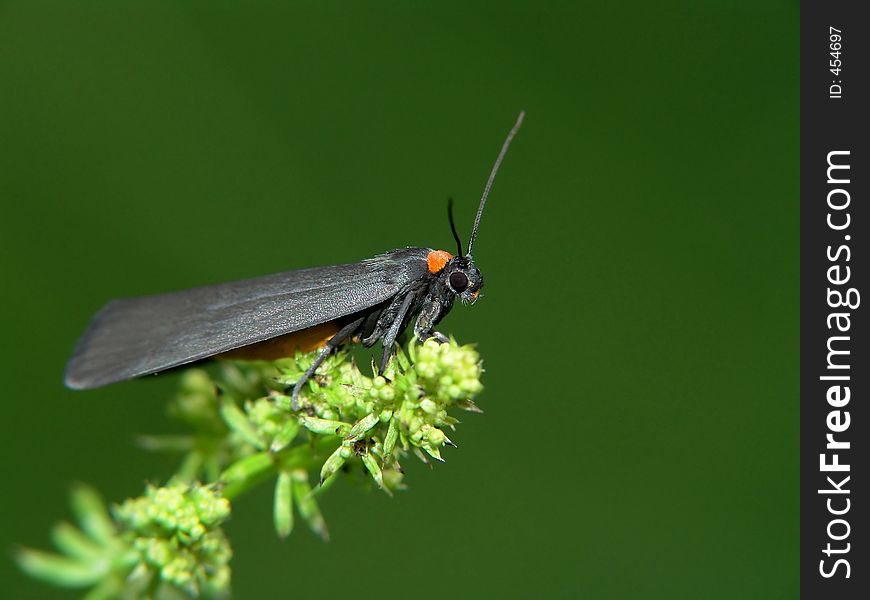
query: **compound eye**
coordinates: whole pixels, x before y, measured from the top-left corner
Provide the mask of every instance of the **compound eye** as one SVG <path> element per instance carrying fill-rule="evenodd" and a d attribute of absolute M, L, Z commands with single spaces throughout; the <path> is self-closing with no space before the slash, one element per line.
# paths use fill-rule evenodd
<path fill-rule="evenodd" d="M 469 284 L 468 278 L 466 274 L 460 271 L 456 271 L 451 273 L 449 277 L 449 281 L 452 288 L 458 293 L 464 292 L 467 288 Z"/>

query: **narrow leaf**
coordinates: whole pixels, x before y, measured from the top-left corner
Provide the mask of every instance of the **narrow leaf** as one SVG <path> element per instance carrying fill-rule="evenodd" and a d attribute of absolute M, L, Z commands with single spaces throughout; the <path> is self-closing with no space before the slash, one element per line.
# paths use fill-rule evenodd
<path fill-rule="evenodd" d="M 317 486 L 314 487 L 309 494 L 308 497 L 317 499 L 316 498 L 330 489 L 335 483 L 339 478 L 335 477 L 330 477 L 325 480 Z"/>
<path fill-rule="evenodd" d="M 293 493 L 299 513 L 308 524 L 311 530 L 325 541 L 329 541 L 329 535 L 328 530 L 317 503 L 311 493 L 311 487 L 308 481 L 308 475 L 305 470 L 301 469 L 293 472 Z"/>
<path fill-rule="evenodd" d="M 82 600 L 114 600 L 123 597 L 124 588 L 122 579 L 116 578 L 110 578 L 102 581 L 100 584 L 88 591 Z"/>
<path fill-rule="evenodd" d="M 148 451 L 175 452 L 188 452 L 194 447 L 195 443 L 194 437 L 190 435 L 137 435 L 134 442 L 141 448 Z"/>
<path fill-rule="evenodd" d="M 103 577 L 109 565 L 108 561 L 98 561 L 86 562 L 74 560 L 57 555 L 27 548 L 22 548 L 16 552 L 15 559 L 19 567 L 30 576 L 58 586 L 67 587 L 84 587 L 93 585 Z"/>
<path fill-rule="evenodd" d="M 408 357 L 402 349 L 401 346 L 397 346 L 395 355 L 398 363 L 402 371 L 406 371 L 410 369 L 411 364 Z"/>
<path fill-rule="evenodd" d="M 323 435 L 347 435 L 351 428 L 349 424 L 341 421 L 324 419 L 302 415 L 299 419 L 303 426 L 315 433 Z"/>
<path fill-rule="evenodd" d="M 270 399 L 274 402 L 277 407 L 288 412 L 292 412 L 292 398 L 291 396 L 275 392 L 274 392 L 269 395 Z"/>
<path fill-rule="evenodd" d="M 395 447 L 399 433 L 399 429 L 398 425 L 399 421 L 398 416 L 394 416 L 390 421 L 387 433 L 384 442 L 384 455 L 385 459 L 391 455 Z"/>
<path fill-rule="evenodd" d="M 425 454 L 421 451 L 419 447 L 413 445 L 413 453 L 425 464 L 431 468 L 432 466 L 430 462 L 427 458 Z"/>
<path fill-rule="evenodd" d="M 104 545 L 114 538 L 116 531 L 115 525 L 98 493 L 92 488 L 83 484 L 76 484 L 71 491 L 71 507 L 82 530 L 94 540 Z"/>
<path fill-rule="evenodd" d="M 67 522 L 59 522 L 52 530 L 52 540 L 57 548 L 65 555 L 71 558 L 86 560 L 92 560 L 101 556 L 104 552 L 103 548 L 80 530 Z"/>
<path fill-rule="evenodd" d="M 438 448 L 431 446 L 427 444 L 422 447 L 425 452 L 437 460 L 441 462 L 445 462 L 441 456 L 440 451 Z"/>
<path fill-rule="evenodd" d="M 365 434 L 379 422 L 379 415 L 375 413 L 370 413 L 358 421 L 350 430 L 345 439 L 346 442 L 356 442 L 363 438 Z"/>
<path fill-rule="evenodd" d="M 327 459 L 322 466 L 320 476 L 320 484 L 331 478 L 344 464 L 350 452 L 346 446 L 339 446 Z"/>
<path fill-rule="evenodd" d="M 473 401 L 467 399 L 457 403 L 456 406 L 461 409 L 469 412 L 480 413 L 485 412 L 477 406 Z"/>
<path fill-rule="evenodd" d="M 288 446 L 295 438 L 299 431 L 300 427 L 297 421 L 290 419 L 284 424 L 279 432 L 274 437 L 270 446 L 270 452 L 277 452 Z"/>
<path fill-rule="evenodd" d="M 192 451 L 185 456 L 177 470 L 173 478 L 187 483 L 191 483 L 197 479 L 197 476 L 204 463 L 204 457 L 200 451 Z M 213 479 L 209 478 L 206 480 L 210 481 Z"/>
<path fill-rule="evenodd" d="M 259 449 L 263 449 L 264 445 L 262 440 L 249 420 L 243 411 L 237 406 L 235 402 L 228 398 L 224 398 L 222 402 L 220 411 L 222 417 L 230 429 L 237 433 L 248 443 Z"/>
<path fill-rule="evenodd" d="M 374 456 L 368 453 L 363 453 L 361 456 L 362 461 L 379 488 L 386 492 L 388 495 L 392 495 L 389 489 L 384 486 L 383 474 L 379 464 Z"/>
<path fill-rule="evenodd" d="M 274 522 L 277 534 L 282 539 L 287 537 L 291 532 L 293 528 L 293 497 L 292 493 L 293 481 L 290 473 L 283 470 L 279 472 L 275 488 L 274 503 Z"/>
<path fill-rule="evenodd" d="M 247 489 L 271 473 L 275 466 L 271 455 L 266 452 L 261 452 L 242 459 L 229 466 L 221 475 L 220 479 L 226 482 L 227 486 L 224 490 L 223 496 L 230 499 L 239 493 Z"/>

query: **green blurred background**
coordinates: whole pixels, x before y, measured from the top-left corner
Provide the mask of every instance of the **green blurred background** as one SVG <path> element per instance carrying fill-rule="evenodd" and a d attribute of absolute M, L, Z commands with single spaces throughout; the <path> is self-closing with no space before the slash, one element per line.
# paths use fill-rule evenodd
<path fill-rule="evenodd" d="M 70 515 L 65 500 L 70 482 L 89 481 L 114 502 L 141 492 L 144 481 L 163 481 L 176 463 L 136 449 L 132 435 L 168 429 L 164 411 L 178 375 L 75 393 L 60 385 L 65 360 L 91 314 L 108 298 L 159 292 L 285 270 L 355 260 L 406 244 L 453 248 L 444 205 L 454 195 L 461 232 L 467 235 L 482 187 L 503 137 L 522 107 L 528 115 L 494 187 L 474 254 L 486 278 L 485 298 L 473 307 L 457 306 L 441 328 L 465 342 L 478 342 L 486 367 L 483 415 L 465 416 L 443 466 L 409 468 L 409 491 L 393 499 L 340 481 L 322 501 L 333 539 L 325 545 L 301 526 L 283 543 L 272 532 L 270 485 L 237 501 L 228 531 L 234 543 L 234 586 L 237 598 L 407 594 L 413 597 L 794 598 L 798 593 L 798 1 L 439 3 L 422 6 L 392 2 L 0 2 L 0 231 L 2 238 L 3 490 L 0 494 L 0 543 L 7 552 L 18 543 L 47 548 L 49 525 Z M 5 558 L 0 561 L 0 596 L 7 598 L 76 598 L 28 580 Z"/>

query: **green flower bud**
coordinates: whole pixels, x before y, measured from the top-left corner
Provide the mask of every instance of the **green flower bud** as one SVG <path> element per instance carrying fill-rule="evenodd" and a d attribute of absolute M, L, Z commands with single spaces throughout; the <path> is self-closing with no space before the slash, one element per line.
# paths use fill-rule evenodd
<path fill-rule="evenodd" d="M 425 412 L 429 414 L 433 414 L 439 409 L 436 403 L 430 399 L 426 398 L 420 402 L 420 408 Z"/>
<path fill-rule="evenodd" d="M 440 429 L 434 428 L 428 432 L 426 437 L 429 443 L 433 446 L 438 446 L 442 445 L 445 439 L 445 435 Z"/>

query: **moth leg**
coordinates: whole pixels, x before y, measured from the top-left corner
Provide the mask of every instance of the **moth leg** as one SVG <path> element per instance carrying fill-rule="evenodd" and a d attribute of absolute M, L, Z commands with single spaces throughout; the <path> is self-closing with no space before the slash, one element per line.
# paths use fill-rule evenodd
<path fill-rule="evenodd" d="M 364 347 L 371 347 L 384 338 L 387 332 L 396 318 L 406 297 L 409 292 L 405 291 L 398 294 L 394 297 L 386 307 L 377 314 L 376 322 L 373 327 L 363 327 L 363 331 L 366 332 L 371 329 L 369 333 L 365 334 L 361 341 Z"/>
<path fill-rule="evenodd" d="M 325 344 L 312 364 L 303 374 L 295 384 L 292 392 L 291 403 L 291 408 L 295 411 L 299 409 L 298 399 L 298 395 L 301 388 L 314 374 L 317 369 L 335 348 L 348 338 L 352 336 L 365 320 L 365 316 L 360 318 L 347 324 L 343 327 L 331 338 Z"/>
<path fill-rule="evenodd" d="M 437 300 L 432 300 L 421 309 L 414 327 L 414 332 L 421 343 L 433 336 L 440 343 L 448 342 L 448 338 L 443 334 L 437 331 L 433 331 L 434 326 L 441 320 L 443 309 L 442 304 Z"/>
<path fill-rule="evenodd" d="M 392 349 L 396 339 L 402 327 L 404 321 L 415 295 L 414 293 L 408 293 L 403 300 L 389 328 L 385 334 L 382 342 L 383 350 L 379 372 L 381 375 L 385 372 L 388 361 L 392 353 Z"/>

